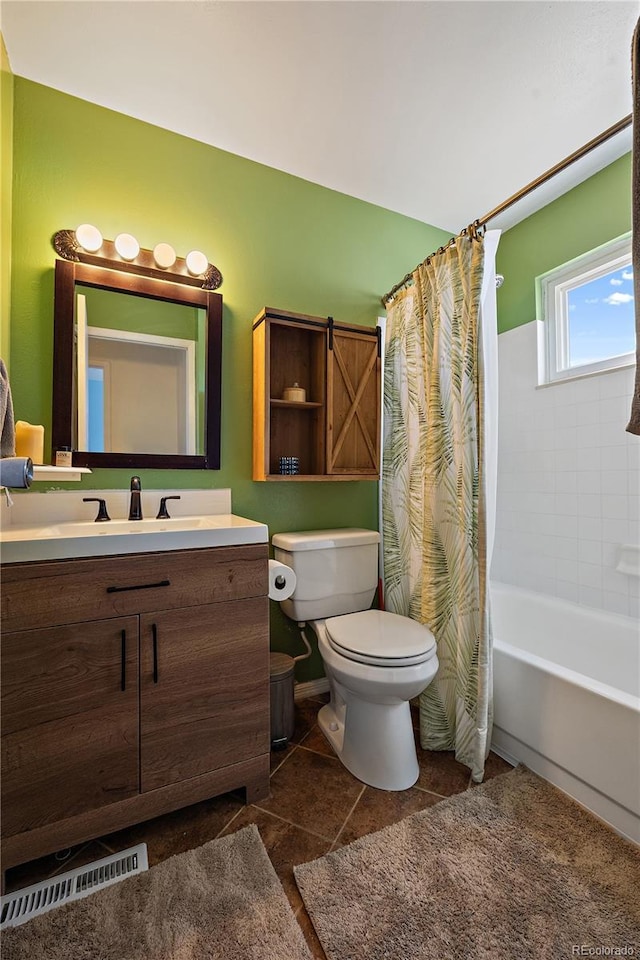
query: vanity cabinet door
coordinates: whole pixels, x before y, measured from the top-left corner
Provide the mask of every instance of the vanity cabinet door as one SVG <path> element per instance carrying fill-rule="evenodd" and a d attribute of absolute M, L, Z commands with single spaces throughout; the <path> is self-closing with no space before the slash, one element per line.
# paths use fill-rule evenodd
<path fill-rule="evenodd" d="M 66 818 L 136 794 L 139 789 L 138 744 L 138 617 L 127 617 L 39 629 L 2 633 L 1 719 L 2 771 L 2 835 L 8 836 Z"/>
<path fill-rule="evenodd" d="M 146 792 L 269 752 L 269 649 L 268 598 L 264 596 L 142 615 L 140 619 L 140 685 L 141 791 Z"/>

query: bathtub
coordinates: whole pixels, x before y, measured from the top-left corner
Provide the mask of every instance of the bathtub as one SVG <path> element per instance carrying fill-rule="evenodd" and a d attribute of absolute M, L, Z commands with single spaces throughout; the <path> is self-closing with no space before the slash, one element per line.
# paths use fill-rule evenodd
<path fill-rule="evenodd" d="M 640 637 L 637 623 L 631 619 L 495 582 L 491 586 L 494 645 L 494 724 L 491 748 L 510 762 L 520 761 L 576 799 L 626 837 L 640 844 Z"/>

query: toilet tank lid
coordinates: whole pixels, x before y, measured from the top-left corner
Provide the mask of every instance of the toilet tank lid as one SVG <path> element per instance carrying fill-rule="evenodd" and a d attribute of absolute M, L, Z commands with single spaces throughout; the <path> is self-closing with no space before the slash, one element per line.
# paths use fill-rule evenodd
<path fill-rule="evenodd" d="M 280 533 L 273 535 L 272 542 L 273 546 L 289 552 L 318 550 L 380 543 L 380 535 L 378 531 L 355 528 L 344 528 L 342 529 L 316 530 L 299 532 Z"/>

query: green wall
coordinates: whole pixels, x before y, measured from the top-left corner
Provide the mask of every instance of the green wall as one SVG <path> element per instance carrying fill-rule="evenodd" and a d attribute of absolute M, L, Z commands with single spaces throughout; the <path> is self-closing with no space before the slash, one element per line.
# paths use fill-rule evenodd
<path fill-rule="evenodd" d="M 13 96 L 14 80 L 10 67 L 3 38 L 0 33 L 0 264 L 0 355 L 9 367 L 10 361 L 10 304 L 11 258 L 12 190 L 13 156 L 12 152 L 13 130 Z"/>
<path fill-rule="evenodd" d="M 498 293 L 498 329 L 502 332 L 536 319 L 534 278 L 631 230 L 631 154 L 626 154 L 593 176 L 504 233 L 501 238 L 497 256 L 497 270 L 506 278 Z"/>
<path fill-rule="evenodd" d="M 20 78 L 14 77 L 13 269 L 11 311 L 11 377 L 16 417 L 44 425 L 49 438 L 51 420 L 54 232 L 86 222 L 94 223 L 109 240 L 121 231 L 132 232 L 144 248 L 166 240 L 183 256 L 192 248 L 202 249 L 224 274 L 224 300 L 222 470 L 218 471 L 141 471 L 143 488 L 231 487 L 234 512 L 269 524 L 270 532 L 318 527 L 377 525 L 377 484 L 370 482 L 254 483 L 251 478 L 252 401 L 251 366 L 251 324 L 264 305 L 358 323 L 374 324 L 383 311 L 379 298 L 415 264 L 450 236 L 441 230 Z M 130 471 L 97 470 L 82 482 L 82 488 L 127 488 Z M 301 649 L 296 627 L 274 612 L 273 645 L 279 649 Z M 316 658 L 298 669 L 299 679 L 322 674 Z"/>

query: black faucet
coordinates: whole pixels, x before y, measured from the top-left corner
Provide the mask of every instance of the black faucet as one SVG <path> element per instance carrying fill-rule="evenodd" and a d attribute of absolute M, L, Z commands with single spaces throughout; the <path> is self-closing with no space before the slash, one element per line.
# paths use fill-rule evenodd
<path fill-rule="evenodd" d="M 89 497 L 87 498 L 83 498 L 83 502 L 99 502 L 99 508 L 98 513 L 95 519 L 95 522 L 101 522 L 110 521 L 110 517 L 108 513 L 105 499 Z"/>
<path fill-rule="evenodd" d="M 172 500 L 181 499 L 181 495 L 174 495 L 161 498 L 159 510 L 156 519 L 171 519 L 167 509 L 166 504 L 167 500 Z"/>
<path fill-rule="evenodd" d="M 131 479 L 130 487 L 131 495 L 130 499 L 129 520 L 142 520 L 143 518 L 141 503 L 141 484 L 140 477 L 134 475 Z"/>

